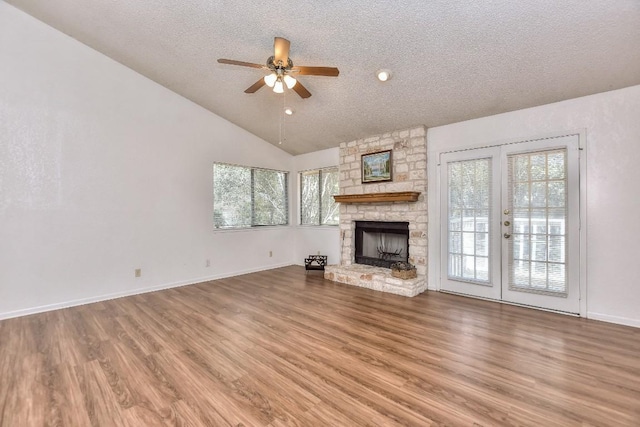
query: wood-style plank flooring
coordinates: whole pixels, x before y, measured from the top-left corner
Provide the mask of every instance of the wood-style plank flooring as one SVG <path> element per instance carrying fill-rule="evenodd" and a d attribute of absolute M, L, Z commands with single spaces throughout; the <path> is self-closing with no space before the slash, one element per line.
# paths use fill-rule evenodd
<path fill-rule="evenodd" d="M 295 266 L 18 318 L 0 321 L 0 426 L 8 426 L 323 426 L 470 425 L 495 426 L 640 426 L 640 329 L 621 326 L 433 292 L 407 298 L 325 281 L 319 273 L 305 275 L 303 268 Z"/>

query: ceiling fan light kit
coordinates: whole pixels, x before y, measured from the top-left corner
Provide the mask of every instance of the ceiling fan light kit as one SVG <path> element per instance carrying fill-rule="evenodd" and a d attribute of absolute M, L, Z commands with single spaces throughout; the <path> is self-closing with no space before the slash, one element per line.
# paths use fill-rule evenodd
<path fill-rule="evenodd" d="M 297 81 L 295 78 L 287 74 L 285 74 L 283 78 L 284 82 L 287 87 L 287 88 L 291 89 L 296 85 Z"/>
<path fill-rule="evenodd" d="M 296 79 L 289 75 L 279 75 L 274 72 L 264 77 L 264 81 L 266 85 L 272 88 L 275 93 L 284 93 L 283 82 L 289 90 L 296 85 L 297 81 Z"/>
<path fill-rule="evenodd" d="M 264 80 L 267 86 L 273 88 L 277 80 L 277 75 L 274 73 L 272 73 L 264 77 Z"/>
<path fill-rule="evenodd" d="M 273 87 L 273 92 L 278 93 L 284 93 L 284 87 L 283 83 L 281 79 L 278 79 L 275 83 Z"/>
<path fill-rule="evenodd" d="M 289 89 L 293 89 L 301 98 L 308 98 L 312 94 L 292 75 L 309 75 L 335 77 L 339 75 L 339 70 L 334 67 L 317 67 L 295 66 L 289 56 L 290 42 L 283 38 L 275 37 L 274 42 L 274 55 L 269 57 L 265 65 L 226 59 L 218 59 L 219 63 L 262 69 L 268 71 L 268 75 L 261 79 L 245 90 L 245 93 L 254 93 L 266 84 L 268 86 L 272 88 L 275 93 L 284 93 L 284 85 Z"/>

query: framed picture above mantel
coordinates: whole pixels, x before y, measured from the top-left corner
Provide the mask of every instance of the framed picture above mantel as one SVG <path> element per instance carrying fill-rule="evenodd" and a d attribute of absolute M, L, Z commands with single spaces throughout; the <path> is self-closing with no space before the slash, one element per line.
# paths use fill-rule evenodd
<path fill-rule="evenodd" d="M 363 154 L 361 157 L 361 169 L 362 183 L 370 183 L 392 181 L 392 149 L 368 154 Z"/>

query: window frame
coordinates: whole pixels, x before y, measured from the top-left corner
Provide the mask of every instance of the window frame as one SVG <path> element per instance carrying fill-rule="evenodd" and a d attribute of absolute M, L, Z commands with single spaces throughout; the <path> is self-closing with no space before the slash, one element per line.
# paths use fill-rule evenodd
<path fill-rule="evenodd" d="M 298 209 L 299 218 L 298 225 L 305 227 L 336 227 L 340 225 L 340 219 L 334 224 L 330 224 L 322 223 L 323 210 L 322 209 L 323 200 L 322 195 L 323 172 L 330 171 L 338 174 L 338 191 L 335 195 L 339 194 L 340 178 L 340 173 L 338 165 L 326 167 L 317 168 L 300 171 L 298 172 L 299 186 L 298 196 L 299 200 L 299 211 Z M 316 172 L 318 175 L 317 201 L 318 205 L 318 223 L 303 223 L 303 175 L 308 173 Z M 338 217 L 339 215 L 339 208 L 338 210 Z"/>
<path fill-rule="evenodd" d="M 248 230 L 260 228 L 291 226 L 290 204 L 289 189 L 290 189 L 289 180 L 290 172 L 282 170 L 242 165 L 223 162 L 213 162 L 212 169 L 212 181 L 213 187 L 212 189 L 213 227 L 215 231 L 221 231 Z M 250 187 L 249 191 L 251 199 L 250 204 L 250 212 L 251 225 L 227 226 L 220 226 L 216 224 L 215 207 L 216 207 L 215 190 L 216 181 L 215 176 L 215 169 L 216 165 L 228 166 L 248 169 L 250 173 Z M 283 193 L 284 201 L 285 222 L 280 224 L 256 224 L 256 198 L 255 175 L 256 171 L 263 171 L 280 173 L 284 174 L 284 189 Z"/>

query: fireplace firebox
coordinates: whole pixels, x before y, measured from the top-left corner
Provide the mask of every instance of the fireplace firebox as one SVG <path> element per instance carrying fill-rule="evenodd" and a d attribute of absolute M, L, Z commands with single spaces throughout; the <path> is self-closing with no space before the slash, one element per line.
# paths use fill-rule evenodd
<path fill-rule="evenodd" d="M 403 222 L 358 221 L 355 221 L 355 263 L 390 268 L 391 264 L 400 261 L 408 262 L 409 246 L 409 222 Z"/>

